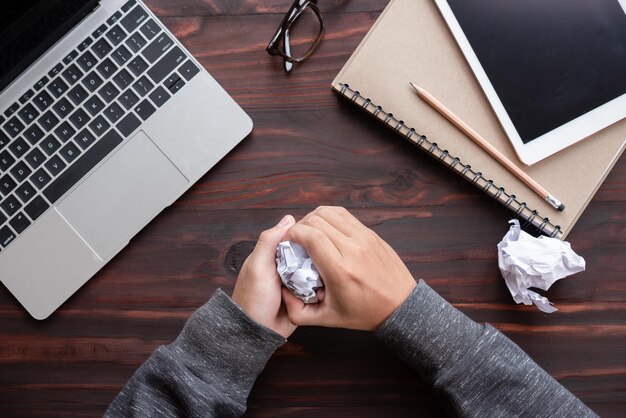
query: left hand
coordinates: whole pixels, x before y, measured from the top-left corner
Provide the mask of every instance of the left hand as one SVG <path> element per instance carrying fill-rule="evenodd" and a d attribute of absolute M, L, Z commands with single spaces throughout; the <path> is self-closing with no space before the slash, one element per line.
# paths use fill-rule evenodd
<path fill-rule="evenodd" d="M 282 283 L 277 271 L 275 262 L 277 246 L 284 238 L 289 228 L 295 224 L 295 219 L 290 215 L 286 215 L 276 226 L 261 233 L 255 248 L 243 265 L 238 277 L 232 296 L 233 301 L 243 309 L 252 319 L 286 338 L 290 336 L 297 327 L 289 320 L 285 306 L 282 301 L 281 290 Z"/>

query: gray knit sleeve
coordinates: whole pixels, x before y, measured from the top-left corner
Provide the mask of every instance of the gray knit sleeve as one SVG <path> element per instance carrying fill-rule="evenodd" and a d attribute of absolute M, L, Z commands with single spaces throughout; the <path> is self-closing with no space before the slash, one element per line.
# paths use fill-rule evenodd
<path fill-rule="evenodd" d="M 544 417 L 597 417 L 582 402 L 550 376 L 513 342 L 489 325 L 479 325 L 456 309 L 420 280 L 413 292 L 391 317 L 377 330 L 376 335 L 402 359 L 416 370 L 421 377 L 434 386 L 445 408 L 454 416 L 473 417 L 516 417 L 521 416 Z"/>
<path fill-rule="evenodd" d="M 181 333 L 173 343 L 158 348 L 152 355 L 135 373 L 107 410 L 104 417 L 238 417 L 244 413 L 248 395 L 257 377 L 274 351 L 287 341 L 282 337 L 252 320 L 222 291 L 218 290 L 212 298 L 192 315 Z"/>

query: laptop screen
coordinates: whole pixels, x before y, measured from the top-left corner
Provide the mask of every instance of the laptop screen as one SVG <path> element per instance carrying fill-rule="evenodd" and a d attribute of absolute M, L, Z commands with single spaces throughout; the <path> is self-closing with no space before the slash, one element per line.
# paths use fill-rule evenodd
<path fill-rule="evenodd" d="M 100 0 L 18 0 L 6 1 L 1 1 L 0 22 L 0 91 L 13 81 L 24 70 L 88 14 L 98 4 Z"/>

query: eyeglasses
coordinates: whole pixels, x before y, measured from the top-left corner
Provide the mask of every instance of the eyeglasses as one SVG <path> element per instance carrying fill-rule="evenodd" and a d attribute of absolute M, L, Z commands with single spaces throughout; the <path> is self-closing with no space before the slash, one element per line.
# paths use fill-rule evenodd
<path fill-rule="evenodd" d="M 284 17 L 279 27 L 268 45 L 266 49 L 269 54 L 281 56 L 284 61 L 284 68 L 286 72 L 290 72 L 293 68 L 293 64 L 301 62 L 308 58 L 313 52 L 320 42 L 324 32 L 325 26 L 318 7 L 318 0 L 295 0 Z"/>

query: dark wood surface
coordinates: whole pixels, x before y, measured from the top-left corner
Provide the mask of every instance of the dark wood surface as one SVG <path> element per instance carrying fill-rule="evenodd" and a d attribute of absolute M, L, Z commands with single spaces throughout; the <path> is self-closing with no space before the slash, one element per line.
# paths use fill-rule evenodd
<path fill-rule="evenodd" d="M 263 50 L 292 0 L 149 0 L 148 4 L 250 115 L 256 124 L 253 133 L 175 204 L 163 212 L 110 263 L 46 321 L 39 322 L 30 318 L 5 288 L 0 288 L 0 415 L 4 417 L 67 416 L 100 416 L 130 376 L 155 348 L 174 339 L 187 317 L 220 287 L 232 293 L 237 271 L 261 230 L 274 224 L 287 212 L 299 217 L 319 205 L 345 205 L 396 249 L 416 277 L 421 277 L 450 302 L 477 321 L 490 322 L 526 350 L 542 367 L 602 416 L 623 416 L 626 406 L 626 158 L 621 158 L 567 239 L 587 261 L 587 271 L 557 283 L 548 295 L 560 310 L 551 316 L 513 302 L 497 267 L 496 246 L 507 228 L 509 213 L 335 96 L 329 84 L 386 5 L 386 0 L 320 1 L 328 31 L 317 53 L 287 76 L 278 61 Z M 302 327 L 272 358 L 251 392 L 247 417 L 316 417 L 442 416 L 431 390 L 369 333 Z"/>

